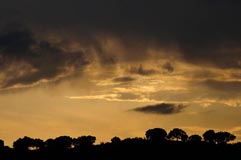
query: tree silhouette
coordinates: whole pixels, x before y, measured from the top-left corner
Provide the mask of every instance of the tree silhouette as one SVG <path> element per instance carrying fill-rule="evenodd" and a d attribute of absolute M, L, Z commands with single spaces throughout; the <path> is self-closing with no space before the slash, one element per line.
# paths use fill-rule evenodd
<path fill-rule="evenodd" d="M 33 147 L 35 149 L 40 149 L 44 147 L 44 141 L 40 139 L 36 138 L 38 139 L 33 139 L 31 147 Z"/>
<path fill-rule="evenodd" d="M 88 135 L 89 136 L 81 136 L 77 138 L 72 138 L 68 136 L 61 136 L 54 139 L 49 139 L 44 142 L 40 139 L 34 139 L 26 136 L 18 139 L 13 143 L 13 148 L 5 146 L 3 140 L 0 140 L 0 160 L 33 160 L 64 159 L 72 160 L 83 159 L 100 159 L 98 160 L 107 159 L 141 159 L 146 156 L 149 159 L 161 159 L 164 157 L 171 159 L 177 158 L 182 159 L 195 159 L 192 154 L 187 153 L 192 153 L 199 156 L 198 158 L 204 159 L 207 157 L 214 157 L 221 160 L 226 154 L 231 159 L 240 159 L 241 143 L 237 143 L 225 145 L 227 143 L 237 138 L 232 134 L 228 132 L 219 132 L 215 133 L 212 129 L 207 131 L 203 134 L 206 142 L 202 142 L 202 137 L 196 134 L 192 135 L 189 137 L 183 129 L 175 128 L 170 131 L 168 135 L 164 129 L 160 128 L 154 128 L 146 131 L 145 134 L 146 138 L 134 137 L 136 138 L 126 138 L 122 140 L 118 137 L 113 137 L 110 142 L 98 144 L 95 145 L 96 137 Z M 171 151 L 176 154 L 169 154 L 169 151 Z M 176 141 L 183 141 L 181 142 L 174 142 Z M 163 141 L 165 143 L 159 143 Z"/>
<path fill-rule="evenodd" d="M 71 148 L 72 146 L 72 138 L 68 136 L 60 136 L 54 139 L 55 140 L 51 139 L 48 139 L 46 142 L 46 144 L 48 148 L 57 149 L 65 150 Z"/>
<path fill-rule="evenodd" d="M 201 142 L 202 138 L 200 135 L 195 134 L 193 135 L 192 135 L 188 137 L 188 141 L 193 142 Z"/>
<path fill-rule="evenodd" d="M 20 138 L 13 143 L 13 147 L 17 150 L 28 150 L 31 146 L 32 148 L 33 140 L 33 139 L 29 137 L 25 136 L 26 137 Z"/>
<path fill-rule="evenodd" d="M 220 144 L 229 142 L 230 141 L 235 140 L 235 138 L 237 137 L 232 134 L 228 132 L 217 132 L 215 135 L 215 139 L 216 143 Z"/>
<path fill-rule="evenodd" d="M 174 128 L 174 129 L 170 131 L 167 137 L 168 137 L 168 139 L 173 140 L 180 141 L 178 140 L 185 141 L 186 141 L 188 137 L 188 136 L 184 130 L 178 128 Z"/>
<path fill-rule="evenodd" d="M 0 139 L 0 151 L 3 147 L 4 149 L 4 141 Z"/>
<path fill-rule="evenodd" d="M 52 149 L 58 148 L 57 147 L 55 143 L 54 139 L 50 138 L 51 139 L 47 139 L 44 143 L 44 147 L 51 150 Z"/>
<path fill-rule="evenodd" d="M 155 129 L 151 129 L 147 130 L 145 136 L 146 134 L 146 139 L 152 141 L 157 141 L 155 142 L 160 141 L 164 141 L 167 135 L 167 133 L 164 129 L 160 128 L 153 128 Z"/>
<path fill-rule="evenodd" d="M 188 135 L 187 134 L 183 134 L 181 137 L 181 141 L 186 142 L 188 139 Z M 185 130 L 184 132 L 186 133 Z"/>
<path fill-rule="evenodd" d="M 117 144 L 121 142 L 121 139 L 120 138 L 115 136 L 115 137 L 112 138 L 111 141 L 113 144 Z"/>
<path fill-rule="evenodd" d="M 215 137 L 215 131 L 213 130 L 207 130 L 207 131 L 203 133 L 203 137 L 205 142 L 210 143 L 215 143 L 215 139 L 216 135 Z"/>
<path fill-rule="evenodd" d="M 88 135 L 89 136 L 82 136 L 77 138 L 73 140 L 73 144 L 75 148 L 88 147 L 92 146 L 95 142 L 96 141 L 96 137 Z"/>
<path fill-rule="evenodd" d="M 13 147 L 18 150 L 24 150 L 35 149 L 39 149 L 43 147 L 44 145 L 44 144 L 43 140 L 39 139 L 34 139 L 26 136 L 22 138 L 20 138 L 13 143 Z"/>

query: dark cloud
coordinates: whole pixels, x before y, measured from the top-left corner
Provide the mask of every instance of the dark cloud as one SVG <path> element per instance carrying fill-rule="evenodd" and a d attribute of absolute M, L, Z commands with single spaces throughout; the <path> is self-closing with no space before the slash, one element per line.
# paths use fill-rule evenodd
<path fill-rule="evenodd" d="M 160 103 L 162 104 L 151 105 L 143 107 L 133 109 L 135 110 L 133 111 L 136 111 L 146 113 L 159 114 L 163 114 L 167 115 L 170 114 L 174 114 L 182 112 L 183 110 L 186 106 L 181 104 L 177 105 L 176 104 Z"/>
<path fill-rule="evenodd" d="M 166 63 L 162 65 L 162 68 L 166 71 L 164 72 L 170 73 L 174 72 L 174 68 L 172 64 L 170 62 L 166 62 Z"/>
<path fill-rule="evenodd" d="M 80 70 L 88 63 L 82 53 L 78 53 L 68 52 L 64 51 L 61 47 L 53 44 L 45 40 L 37 39 L 33 33 L 27 30 L 15 30 L 0 35 L 0 59 L 1 65 L 0 69 L 3 74 L 4 72 L 4 77 L 1 81 L 0 87 L 5 88 L 10 87 L 16 84 L 20 84 L 27 85 L 37 82 L 41 80 L 50 80 L 65 73 L 70 67 L 73 70 Z"/>
<path fill-rule="evenodd" d="M 152 75 L 158 73 L 156 70 L 152 69 L 146 69 L 141 65 L 140 65 L 137 67 L 132 66 L 128 71 L 129 73 L 142 75 L 145 76 Z"/>
<path fill-rule="evenodd" d="M 234 69 L 241 69 L 240 60 L 241 60 L 241 56 L 240 48 L 236 48 L 236 50 L 235 51 L 235 47 L 239 47 L 237 46 L 240 45 L 240 41 L 235 45 L 230 46 L 229 44 L 225 44 L 223 41 L 222 43 L 214 44 L 207 44 L 209 45 L 213 45 L 208 47 L 204 46 L 203 48 L 197 49 L 199 47 L 198 43 L 194 48 L 189 48 L 181 51 L 183 57 L 186 61 L 190 63 L 194 63 L 197 65 L 209 65 L 209 66 L 213 65 L 216 67 L 223 69 L 233 68 Z"/>
<path fill-rule="evenodd" d="M 112 80 L 115 82 L 130 82 L 136 80 L 134 78 L 130 77 L 119 77 Z"/>
<path fill-rule="evenodd" d="M 238 0 L 206 0 L 207 3 L 215 5 L 225 5 L 230 4 L 228 5 L 232 4 L 230 5 L 235 5 L 241 2 Z"/>
<path fill-rule="evenodd" d="M 241 88 L 241 82 L 239 81 L 220 81 L 212 80 L 208 80 L 204 82 L 205 85 L 212 89 L 219 91 L 224 92 L 228 94 L 231 94 L 235 93 L 240 95 L 241 97 L 241 92 L 240 94 Z M 231 96 L 233 95 L 229 95 Z"/>
<path fill-rule="evenodd" d="M 32 33 L 26 30 L 18 30 L 16 31 L 5 33 L 4 34 L 0 36 L 0 46 L 1 52 L 2 54 L 6 54 L 14 57 L 18 57 L 27 56 L 26 53 L 27 55 L 30 51 L 30 48 L 33 44 L 34 46 L 35 41 L 32 36 Z"/>
<path fill-rule="evenodd" d="M 155 46 L 167 49 L 176 49 L 181 53 L 180 57 L 187 62 L 199 65 L 210 65 L 225 69 L 228 68 L 240 69 L 241 53 L 241 21 L 239 20 L 241 16 L 241 3 L 237 0 L 205 0 L 201 1 L 189 0 L 165 0 L 161 1 L 153 0 L 101 0 L 71 0 L 67 1 L 59 0 L 52 0 L 51 2 L 46 0 L 34 0 L 36 1 L 27 0 L 20 2 L 17 0 L 2 2 L 0 7 L 1 13 L 1 24 L 5 21 L 11 21 L 5 19 L 19 19 L 29 26 L 34 30 L 42 32 L 48 31 L 78 37 L 87 45 L 93 45 L 97 52 L 103 64 L 110 63 L 115 63 L 115 58 L 106 56 L 105 52 L 101 46 L 93 37 L 97 37 L 100 35 L 117 37 L 121 44 L 131 51 L 123 54 L 126 59 L 144 59 L 151 58 L 146 51 L 147 48 Z M 22 41 L 26 43 L 32 43 L 31 39 Z M 23 50 L 28 48 L 23 45 Z M 6 46 L 5 50 L 9 49 Z M 131 50 L 133 47 L 135 51 Z"/>

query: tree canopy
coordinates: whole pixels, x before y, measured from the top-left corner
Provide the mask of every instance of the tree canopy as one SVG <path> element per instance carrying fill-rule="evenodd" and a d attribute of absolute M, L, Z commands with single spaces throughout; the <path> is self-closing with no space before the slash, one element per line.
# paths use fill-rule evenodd
<path fill-rule="evenodd" d="M 231 156 L 241 152 L 241 143 L 229 144 L 228 142 L 235 140 L 236 136 L 228 132 L 224 131 L 215 132 L 214 130 L 208 130 L 201 135 L 195 134 L 189 136 L 185 131 L 179 128 L 174 128 L 167 134 L 166 130 L 162 128 L 153 128 L 147 130 L 145 133 L 145 137 L 126 138 L 122 140 L 116 136 L 112 138 L 110 142 L 95 144 L 96 137 L 91 135 L 86 135 L 75 138 L 68 136 L 60 136 L 52 139 L 42 140 L 38 138 L 32 138 L 27 136 L 20 138 L 13 142 L 13 148 L 4 145 L 4 141 L 0 139 L 0 156 L 1 160 L 31 160 L 33 159 L 38 160 L 67 159 L 71 160 L 80 159 L 120 159 L 127 159 L 131 154 L 131 159 L 140 159 L 144 157 L 149 157 L 149 159 L 153 159 L 157 157 L 161 159 L 163 155 L 169 156 L 171 160 L 177 155 L 183 158 L 189 157 L 191 152 L 200 156 L 207 154 L 206 156 L 210 154 L 214 155 L 215 157 L 220 156 L 223 154 Z M 178 154 L 167 154 L 170 152 L 176 153 Z"/>
<path fill-rule="evenodd" d="M 182 141 L 186 141 L 188 137 L 187 133 L 183 130 L 178 128 L 174 128 L 174 129 L 170 131 L 167 137 L 169 137 L 167 138 L 171 140 Z"/>
<path fill-rule="evenodd" d="M 156 141 L 164 141 L 166 139 L 167 133 L 164 129 L 160 128 L 153 128 L 155 129 L 151 129 L 147 130 L 145 136 L 146 134 L 146 138 L 147 140 Z"/>

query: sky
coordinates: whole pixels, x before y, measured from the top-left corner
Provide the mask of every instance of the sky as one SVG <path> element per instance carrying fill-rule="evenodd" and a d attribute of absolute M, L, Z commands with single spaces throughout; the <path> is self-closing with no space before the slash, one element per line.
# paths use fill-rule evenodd
<path fill-rule="evenodd" d="M 237 140 L 241 142 L 241 2 L 237 0 L 147 0 L 50 0 L 1 0 L 0 5 L 0 137 L 7 145 L 11 146 L 13 141 L 26 135 L 35 138 L 47 139 L 63 135 L 68 135 L 74 137 L 85 135 L 92 135 L 97 137 L 97 142 L 106 142 L 116 135 L 121 138 L 134 137 L 144 137 L 147 130 L 151 128 L 163 128 L 168 132 L 174 128 L 183 128 L 188 135 L 197 134 L 202 135 L 206 130 L 211 129 L 230 132 L 237 136 Z"/>

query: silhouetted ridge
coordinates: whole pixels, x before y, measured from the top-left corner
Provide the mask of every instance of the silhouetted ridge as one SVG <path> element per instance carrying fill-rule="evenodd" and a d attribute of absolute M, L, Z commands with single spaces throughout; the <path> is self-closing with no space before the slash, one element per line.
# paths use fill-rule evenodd
<path fill-rule="evenodd" d="M 116 136 L 112 138 L 110 142 L 95 144 L 96 137 L 90 135 L 73 138 L 69 136 L 60 136 L 53 139 L 48 139 L 44 141 L 38 138 L 32 138 L 27 136 L 17 139 L 13 144 L 13 148 L 4 145 L 4 141 L 0 139 L 0 160 L 59 160 L 79 160 L 83 159 L 98 160 L 140 159 L 163 159 L 164 157 L 170 159 L 175 158 L 184 159 L 195 159 L 220 158 L 239 159 L 241 156 L 241 143 L 239 142 L 231 144 L 227 142 L 235 140 L 236 136 L 226 131 L 215 132 L 214 130 L 208 130 L 201 136 L 196 134 L 188 136 L 186 132 L 179 128 L 174 128 L 168 134 L 164 128 L 154 128 L 146 131 L 144 138 L 137 137 L 133 138 L 125 138 L 123 140 Z"/>

